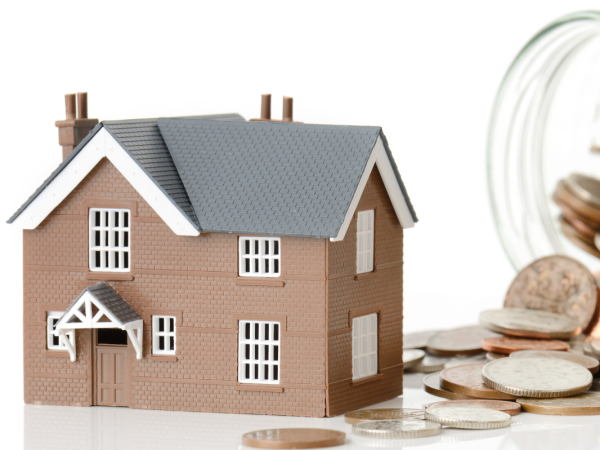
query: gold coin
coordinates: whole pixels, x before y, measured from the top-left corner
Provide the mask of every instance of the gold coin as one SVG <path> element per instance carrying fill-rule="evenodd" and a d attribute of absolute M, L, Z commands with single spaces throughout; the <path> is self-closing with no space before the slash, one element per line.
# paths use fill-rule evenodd
<path fill-rule="evenodd" d="M 517 401 L 521 406 L 523 410 L 530 413 L 548 415 L 582 416 L 585 415 L 600 415 L 600 393 L 585 392 L 575 396 L 563 398 L 544 399 L 538 398 L 519 398 Z"/>
<path fill-rule="evenodd" d="M 262 430 L 245 433 L 242 437 L 242 444 L 250 447 L 272 449 L 299 449 L 331 447 L 345 444 L 345 433 L 335 430 L 312 428 L 282 428 L 280 429 L 272 429 Z"/>
<path fill-rule="evenodd" d="M 528 350 L 522 350 L 510 354 L 510 357 L 522 358 L 533 357 L 552 357 L 567 360 L 573 362 L 582 366 L 589 370 L 593 374 L 599 371 L 600 362 L 597 359 L 576 353 L 559 351 Z"/>
<path fill-rule="evenodd" d="M 370 421 L 407 419 L 424 419 L 424 415 L 425 411 L 421 409 L 397 408 L 383 408 L 381 409 L 371 409 L 355 411 L 345 414 L 345 421 L 351 424 Z"/>
<path fill-rule="evenodd" d="M 475 364 L 471 365 L 459 366 L 449 368 L 442 371 L 440 375 L 441 383 L 441 387 L 456 393 L 471 396 L 469 397 L 499 400 L 513 400 L 517 398 L 516 396 L 500 392 L 486 385 L 483 380 L 482 375 L 482 369 L 487 364 Z"/>
<path fill-rule="evenodd" d="M 594 277 L 588 269 L 578 261 L 572 258 L 560 255 L 553 255 L 536 260 L 518 273 L 506 294 L 504 306 L 508 308 L 523 308 L 539 310 L 555 313 L 575 319 L 582 330 L 586 330 L 588 326 L 593 327 L 593 320 L 597 302 L 597 285 Z"/>
<path fill-rule="evenodd" d="M 477 398 L 466 395 L 456 393 L 443 388 L 441 385 L 440 372 L 436 372 L 426 376 L 423 379 L 424 390 L 430 394 L 439 397 L 445 398 L 451 400 L 471 400 Z"/>

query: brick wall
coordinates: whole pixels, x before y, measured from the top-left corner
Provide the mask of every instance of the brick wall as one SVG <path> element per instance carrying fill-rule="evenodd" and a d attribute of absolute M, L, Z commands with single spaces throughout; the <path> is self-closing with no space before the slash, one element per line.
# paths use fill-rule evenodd
<path fill-rule="evenodd" d="M 402 249 L 403 231 L 391 204 L 379 172 L 375 167 L 366 185 L 357 210 L 375 209 L 375 277 L 359 276 L 356 280 L 356 213 L 342 242 L 329 242 L 328 293 L 328 382 L 327 415 L 331 416 L 343 413 L 395 397 L 402 393 Z M 352 350 L 350 312 L 367 307 L 381 308 L 379 315 L 379 377 L 367 383 L 352 383 Z"/>
<path fill-rule="evenodd" d="M 176 236 L 162 221 L 108 160 L 103 160 L 37 229 L 24 231 L 25 402 L 30 403 L 66 405 L 88 405 L 92 403 L 93 356 L 92 331 L 77 331 L 77 362 L 72 362 L 64 356 L 54 356 L 46 349 L 45 311 L 65 309 L 79 294 L 84 287 L 98 282 L 88 275 L 88 218 L 84 206 L 94 199 L 137 201 L 137 214 L 131 213 L 131 271 L 134 281 L 107 281 L 144 320 L 144 352 L 142 361 L 130 358 L 129 404 L 137 408 L 316 416 L 325 414 L 326 354 L 326 243 L 325 239 L 281 238 L 281 280 L 285 281 L 285 287 L 237 285 L 237 235 L 209 233 L 196 237 Z M 241 392 L 237 382 L 237 335 L 233 315 L 269 314 L 287 317 L 287 328 L 281 336 L 281 392 Z M 181 310 L 183 319 L 177 326 L 177 362 L 151 361 L 149 315 L 144 313 L 152 309 Z"/>

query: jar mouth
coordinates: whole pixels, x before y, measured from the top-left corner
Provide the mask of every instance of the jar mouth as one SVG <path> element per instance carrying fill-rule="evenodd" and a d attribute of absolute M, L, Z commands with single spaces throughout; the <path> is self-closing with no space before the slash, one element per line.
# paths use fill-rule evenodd
<path fill-rule="evenodd" d="M 505 251 L 515 269 L 519 270 L 535 259 L 552 254 L 567 254 L 580 260 L 593 270 L 600 270 L 600 261 L 575 245 L 564 236 L 559 219 L 560 210 L 552 201 L 552 194 L 558 182 L 574 172 L 600 178 L 600 152 L 593 152 L 589 149 L 596 145 L 600 148 L 600 11 L 583 11 L 564 16 L 551 23 L 535 35 L 516 56 L 505 75 L 495 99 L 488 132 L 487 151 L 487 169 L 488 191 L 496 228 Z"/>

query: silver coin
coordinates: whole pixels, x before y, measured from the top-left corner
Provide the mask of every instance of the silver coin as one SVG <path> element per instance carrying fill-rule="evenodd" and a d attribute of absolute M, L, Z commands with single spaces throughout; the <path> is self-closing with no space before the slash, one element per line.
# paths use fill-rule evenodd
<path fill-rule="evenodd" d="M 441 424 L 425 420 L 419 420 L 403 419 L 401 420 L 386 420 L 365 422 L 357 423 L 352 426 L 352 431 L 353 435 L 366 438 L 385 439 L 393 439 L 412 438 L 433 436 L 441 433 Z"/>
<path fill-rule="evenodd" d="M 432 406 L 426 410 L 425 416 L 426 420 L 437 422 L 445 426 L 464 429 L 491 429 L 502 428 L 510 426 L 511 420 L 510 415 L 500 411 L 489 409 L 461 407 Z"/>
<path fill-rule="evenodd" d="M 445 364 L 449 362 L 450 358 L 437 357 L 428 355 L 426 355 L 423 360 L 416 365 L 405 370 L 409 372 L 431 373 L 440 371 L 444 369 Z"/>
<path fill-rule="evenodd" d="M 504 308 L 499 309 L 483 311 L 479 317 L 480 324 L 493 331 L 512 336 L 539 338 L 568 339 L 580 331 L 578 322 L 572 318 L 545 311 L 521 308 Z"/>
<path fill-rule="evenodd" d="M 600 359 L 600 357 L 597 355 L 592 347 L 590 342 L 587 342 L 583 343 L 582 347 L 584 355 L 598 359 Z"/>
<path fill-rule="evenodd" d="M 480 355 L 471 357 L 453 357 L 449 362 L 444 365 L 444 368 L 448 368 L 458 366 L 464 365 L 477 364 L 485 362 L 486 358 L 485 353 Z"/>
<path fill-rule="evenodd" d="M 593 374 L 599 371 L 600 363 L 597 359 L 573 352 L 541 350 L 522 350 L 520 351 L 513 352 L 508 356 L 515 358 L 525 358 L 532 357 L 536 358 L 540 357 L 553 358 L 557 358 L 573 362 L 582 366 L 589 370 Z"/>
<path fill-rule="evenodd" d="M 415 366 L 421 362 L 425 357 L 425 353 L 423 350 L 413 349 L 404 349 L 403 352 L 403 364 L 405 369 Z"/>
<path fill-rule="evenodd" d="M 564 180 L 570 191 L 583 202 L 600 209 L 600 180 L 583 174 L 573 173 Z"/>
<path fill-rule="evenodd" d="M 544 398 L 554 398 L 575 395 L 588 389 L 592 383 L 592 375 L 589 370 L 576 363 L 556 358 L 513 358 L 509 357 L 490 362 L 482 369 L 482 376 L 485 383 L 496 390 L 521 397 Z"/>
<path fill-rule="evenodd" d="M 412 333 L 404 334 L 403 339 L 403 349 L 424 349 L 427 345 L 428 340 L 440 330 L 427 330 L 429 331 L 424 331 Z"/>
<path fill-rule="evenodd" d="M 593 353 L 597 356 L 600 356 L 600 339 L 595 339 L 589 343 Z"/>

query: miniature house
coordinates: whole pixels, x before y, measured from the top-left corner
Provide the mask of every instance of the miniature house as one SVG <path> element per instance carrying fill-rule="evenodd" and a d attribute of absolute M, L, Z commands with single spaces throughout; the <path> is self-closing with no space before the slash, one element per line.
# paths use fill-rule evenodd
<path fill-rule="evenodd" d="M 29 404 L 126 406 L 133 408 L 328 417 L 392 398 L 402 394 L 402 334 L 403 228 L 412 227 L 417 220 L 384 135 L 380 127 L 302 124 L 292 121 L 291 100 L 287 100 L 283 122 L 270 119 L 270 97 L 264 97 L 261 120 L 247 121 L 237 114 L 99 122 L 87 117 L 87 95 L 78 93 L 78 115 L 74 95 L 67 95 L 67 119 L 57 122 L 64 160 L 8 222 L 24 229 L 24 332 L 25 402 Z"/>

